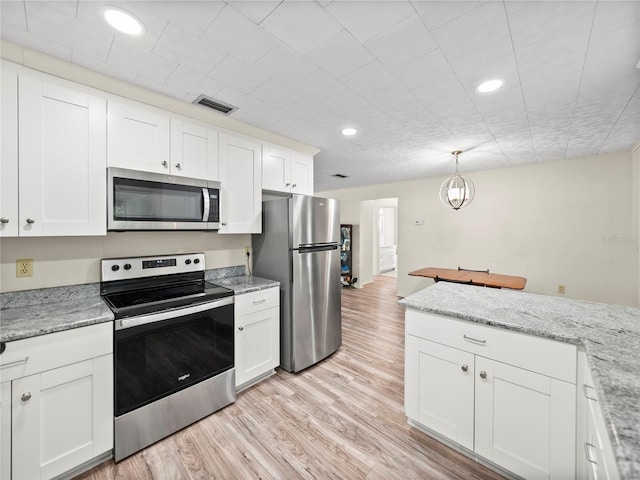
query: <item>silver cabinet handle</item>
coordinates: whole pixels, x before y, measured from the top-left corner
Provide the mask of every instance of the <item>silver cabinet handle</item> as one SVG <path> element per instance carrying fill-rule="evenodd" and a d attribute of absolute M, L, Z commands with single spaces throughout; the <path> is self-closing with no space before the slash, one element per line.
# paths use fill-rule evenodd
<path fill-rule="evenodd" d="M 32 218 L 27 218 L 26 221 L 28 224 L 34 224 L 35 222 L 36 221 Z"/>
<path fill-rule="evenodd" d="M 226 222 L 222 222 L 221 224 L 222 226 L 226 226 L 228 224 Z"/>
<path fill-rule="evenodd" d="M 469 367 L 467 367 L 469 366 L 465 364 L 461 366 L 461 370 L 464 372 L 468 372 Z"/>
<path fill-rule="evenodd" d="M 465 334 L 463 334 L 463 338 L 468 341 L 473 342 L 484 345 L 486 344 L 486 340 L 482 340 L 476 339 L 472 337 L 469 337 Z"/>
<path fill-rule="evenodd" d="M 30 392 L 26 393 L 21 396 L 21 400 L 24 402 L 28 401 L 32 396 Z"/>
<path fill-rule="evenodd" d="M 162 166 L 166 167 L 168 166 L 168 162 L 165 160 L 166 161 L 162 161 Z"/>
<path fill-rule="evenodd" d="M 5 224 L 9 223 L 9 219 L 5 217 L 1 217 L 0 219 L 0 223 Z"/>
<path fill-rule="evenodd" d="M 598 465 L 598 462 L 592 458 L 590 452 L 590 448 L 595 450 L 595 446 L 591 443 L 585 442 L 584 447 L 586 460 L 590 463 Z"/>
<path fill-rule="evenodd" d="M 179 169 L 180 169 L 182 168 L 181 163 L 177 163 L 176 165 L 175 163 L 175 167 Z"/>
<path fill-rule="evenodd" d="M 29 359 L 28 355 L 27 357 L 23 358 L 23 359 L 10 362 L 1 364 L 0 367 L 0 368 L 4 368 L 9 366 L 16 365 L 22 363 L 26 363 Z"/>
<path fill-rule="evenodd" d="M 588 393 L 588 389 L 594 390 L 594 388 L 588 385 L 584 384 L 583 385 L 583 392 L 584 396 L 589 400 L 598 402 L 597 401 L 599 400 L 594 396 L 590 396 Z"/>
<path fill-rule="evenodd" d="M 256 305 L 261 304 L 266 302 L 266 299 L 260 299 L 262 300 L 253 301 L 253 304 Z"/>
<path fill-rule="evenodd" d="M 486 379 L 487 377 L 487 373 L 485 371 L 481 371 L 479 375 L 482 379 Z"/>
<path fill-rule="evenodd" d="M 297 187 L 297 184 L 293 184 L 292 187 L 295 188 Z"/>
<path fill-rule="evenodd" d="M 245 330 L 244 329 L 244 328 L 245 327 L 241 326 L 237 328 L 241 331 Z"/>

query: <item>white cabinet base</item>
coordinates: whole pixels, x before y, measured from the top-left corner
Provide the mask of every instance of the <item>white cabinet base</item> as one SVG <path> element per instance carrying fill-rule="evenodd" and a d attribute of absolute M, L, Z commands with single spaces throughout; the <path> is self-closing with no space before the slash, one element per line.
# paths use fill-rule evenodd
<path fill-rule="evenodd" d="M 466 448 L 442 435 L 409 418 L 407 424 L 419 431 L 431 437 L 441 443 L 473 460 L 498 473 L 508 479 L 521 480 L 521 478 L 516 476 L 511 472 L 501 467 L 501 466 L 481 457 L 471 450 Z"/>

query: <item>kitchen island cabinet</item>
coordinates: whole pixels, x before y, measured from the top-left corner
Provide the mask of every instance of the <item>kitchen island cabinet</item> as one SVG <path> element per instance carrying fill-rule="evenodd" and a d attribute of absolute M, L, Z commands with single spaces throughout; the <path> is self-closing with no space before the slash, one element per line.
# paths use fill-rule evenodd
<path fill-rule="evenodd" d="M 481 326 L 450 318 L 409 310 L 406 314 L 405 406 L 409 419 L 447 438 L 498 466 L 525 478 L 565 479 L 575 477 L 575 346 Z M 541 351 L 546 351 L 546 361 L 539 362 L 536 355 Z"/>
<path fill-rule="evenodd" d="M 106 100 L 91 89 L 44 74 L 10 66 L 3 61 L 2 102 L 2 169 L 1 174 L 2 204 L 0 236 L 65 236 L 106 235 Z"/>
<path fill-rule="evenodd" d="M 640 396 L 640 359 L 637 354 L 637 339 L 640 334 L 640 310 L 636 308 L 545 296 L 510 290 L 502 290 L 444 282 L 439 282 L 400 301 L 407 310 L 407 336 L 417 336 L 435 343 L 474 354 L 475 422 L 484 410 L 483 403 L 491 405 L 494 412 L 504 416 L 516 403 L 526 407 L 519 410 L 520 415 L 531 414 L 530 401 L 547 391 L 552 430 L 570 420 L 577 424 L 570 433 L 575 453 L 570 459 L 578 467 L 572 478 L 640 478 L 640 411 L 637 400 Z M 484 435 L 475 424 L 474 452 L 467 449 L 466 453 L 488 459 L 512 472 L 522 472 L 502 460 L 483 451 Z M 406 410 L 411 423 L 433 435 L 454 443 L 464 452 L 465 447 L 450 435 L 444 435 L 422 422 L 407 403 Z M 505 418 L 502 433 L 496 431 L 496 420 L 482 420 L 494 425 L 492 441 L 522 420 Z M 495 378 L 491 397 L 478 390 L 483 370 L 487 379 Z M 506 397 L 510 403 L 503 404 L 495 401 L 499 382 L 512 391 Z M 529 435 L 514 436 L 509 448 L 520 448 L 518 444 L 530 441 Z M 533 349 L 520 342 L 521 337 L 536 342 L 546 342 Z M 519 474 L 531 479 L 543 476 L 530 471 Z M 515 370 L 500 365 L 499 372 L 495 368 L 500 362 L 522 370 Z M 420 368 L 407 363 L 406 370 L 416 372 Z M 598 402 L 584 403 L 585 393 Z M 549 443 L 550 457 L 554 455 L 556 444 Z M 544 431 L 537 424 L 526 431 Z M 513 341 L 499 342 L 506 334 Z M 491 332 L 490 337 L 482 337 L 479 332 Z M 531 387 L 518 393 L 519 385 Z M 572 398 L 572 405 L 561 399 L 566 397 Z M 588 420 L 587 409 L 591 410 L 593 419 Z M 407 383 L 406 391 L 417 388 Z M 453 325 L 448 332 L 444 324 Z M 579 361 L 583 354 L 587 363 Z M 588 433 L 595 428 L 596 434 Z"/>
<path fill-rule="evenodd" d="M 110 457 L 113 446 L 113 364 L 112 323 L 100 324 L 8 342 L 5 350 L 0 357 L 0 367 L 2 374 L 1 394 L 2 424 L 1 460 L 2 478 L 21 479 L 47 479 L 72 472 Z M 6 466 L 10 457 L 10 467 Z"/>

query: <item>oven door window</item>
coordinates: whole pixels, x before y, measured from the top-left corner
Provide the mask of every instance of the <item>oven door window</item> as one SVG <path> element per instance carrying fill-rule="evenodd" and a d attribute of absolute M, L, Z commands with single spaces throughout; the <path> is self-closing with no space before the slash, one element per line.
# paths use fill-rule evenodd
<path fill-rule="evenodd" d="M 199 187 L 179 185 L 142 180 L 113 177 L 114 199 L 113 211 L 115 221 L 125 221 L 200 222 L 206 221 L 204 217 L 204 204 L 203 189 Z"/>
<path fill-rule="evenodd" d="M 233 305 L 227 305 L 198 313 L 167 320 L 115 331 L 115 379 L 116 417 L 216 375 L 233 367 L 234 346 L 233 326 L 234 312 Z"/>

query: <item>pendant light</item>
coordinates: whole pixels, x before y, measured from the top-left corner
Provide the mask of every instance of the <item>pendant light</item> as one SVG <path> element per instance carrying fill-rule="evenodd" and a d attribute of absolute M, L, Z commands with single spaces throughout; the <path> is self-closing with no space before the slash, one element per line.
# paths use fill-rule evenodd
<path fill-rule="evenodd" d="M 445 206 L 451 207 L 455 210 L 458 210 L 464 206 L 468 205 L 473 200 L 475 189 L 473 182 L 462 177 L 458 171 L 458 156 L 463 152 L 459 150 L 452 151 L 456 164 L 455 174 L 443 182 L 440 189 L 440 199 Z"/>

